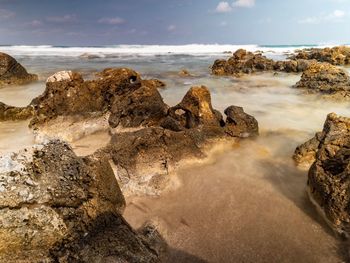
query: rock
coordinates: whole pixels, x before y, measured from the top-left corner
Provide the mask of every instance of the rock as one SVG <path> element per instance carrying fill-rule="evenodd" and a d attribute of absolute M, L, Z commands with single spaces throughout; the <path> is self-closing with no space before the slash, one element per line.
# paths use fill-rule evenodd
<path fill-rule="evenodd" d="M 143 83 L 145 83 L 145 85 L 151 85 L 157 88 L 162 88 L 166 87 L 166 83 L 160 80 L 156 79 L 146 79 L 148 80 L 143 80 Z"/>
<path fill-rule="evenodd" d="M 162 119 L 167 115 L 168 107 L 164 102 L 159 92 L 155 86 L 147 82 L 143 82 L 144 85 L 137 89 L 131 92 L 125 93 L 120 96 L 116 96 L 113 102 L 113 106 L 111 108 L 111 114 L 109 118 L 109 123 L 112 128 L 114 128 L 120 125 L 123 127 L 155 126 L 159 125 Z"/>
<path fill-rule="evenodd" d="M 33 116 L 33 111 L 32 107 L 15 107 L 9 106 L 5 104 L 0 102 L 0 121 L 8 121 L 21 120 L 25 120 Z"/>
<path fill-rule="evenodd" d="M 85 59 L 97 59 L 103 57 L 102 55 L 89 53 L 84 53 L 82 54 L 78 57 Z"/>
<path fill-rule="evenodd" d="M 315 160 L 317 151 L 320 143 L 321 137 L 322 139 L 323 134 L 322 132 L 318 132 L 315 136 L 306 142 L 297 147 L 294 153 L 293 158 L 296 163 L 299 164 L 311 165 Z"/>
<path fill-rule="evenodd" d="M 216 60 L 212 68 L 212 73 L 215 75 L 227 75 L 240 76 L 244 74 L 249 74 L 258 72 L 273 71 L 278 71 L 290 73 L 291 72 L 301 72 L 306 69 L 308 65 L 307 61 L 302 59 L 298 60 L 297 59 L 284 61 L 274 61 L 265 57 L 260 53 L 255 53 L 249 52 L 243 49 L 239 49 L 234 53 L 232 57 L 227 60 Z"/>
<path fill-rule="evenodd" d="M 252 116 L 248 114 L 245 113 L 242 107 L 234 106 L 230 106 L 224 111 L 227 116 L 225 128 L 225 132 L 231 136 L 234 137 L 240 137 L 244 138 L 249 137 L 254 137 L 259 135 L 258 123 L 256 119 Z"/>
<path fill-rule="evenodd" d="M 296 83 L 295 88 L 304 89 L 308 92 L 313 93 L 319 93 L 323 95 L 336 95 L 340 97 L 344 98 L 349 96 L 350 86 L 350 79 L 348 74 L 343 70 L 332 65 L 328 63 L 320 63 L 311 63 L 308 68 L 303 73 L 300 81 Z"/>
<path fill-rule="evenodd" d="M 180 103 L 170 109 L 170 116 L 179 122 L 181 126 L 188 129 L 198 127 L 199 125 L 214 126 L 221 126 L 223 123 L 222 115 L 213 109 L 211 102 L 211 96 L 209 91 L 207 87 L 203 86 L 198 86 L 196 87 L 192 87 L 186 94 Z"/>
<path fill-rule="evenodd" d="M 291 59 L 298 59 L 315 60 L 321 62 L 325 62 L 329 63 L 333 65 L 346 65 L 350 64 L 350 47 L 344 46 L 336 46 L 338 47 L 328 48 L 314 48 L 301 50 L 297 51 L 295 55 L 291 56 Z"/>
<path fill-rule="evenodd" d="M 112 106 L 115 97 L 136 89 L 141 87 L 141 79 L 138 73 L 132 70 L 123 68 L 107 69 L 98 74 L 98 79 L 94 80 L 84 81 L 80 74 L 76 73 L 64 72 L 57 73 L 51 77 L 47 83 L 45 92 L 40 96 L 34 99 L 31 104 L 34 109 L 34 117 L 31 121 L 31 126 L 36 127 L 60 116 L 73 116 L 78 115 L 82 117 L 101 115 L 106 114 Z"/>
<path fill-rule="evenodd" d="M 0 205 L 0 238 L 7 241 L 0 244 L 0 262 L 38 262 L 44 260 L 48 262 L 99 262 L 94 260 L 99 259 L 103 261 L 110 257 L 115 260 L 129 260 L 140 258 L 142 262 L 159 262 L 158 257 L 147 245 L 144 239 L 133 231 L 121 216 L 125 203 L 124 199 L 109 163 L 106 159 L 97 159 L 93 157 L 80 158 L 76 156 L 68 145 L 59 141 L 52 141 L 44 145 L 36 146 L 18 153 L 0 157 L 0 184 L 1 188 Z M 80 250 L 74 250 L 78 246 Z"/>
<path fill-rule="evenodd" d="M 350 118 L 341 117 L 331 112 L 327 117 L 322 133 L 319 138 L 319 144 L 316 151 L 315 161 L 310 168 L 308 175 L 308 192 L 312 201 L 324 215 L 327 222 L 339 233 L 346 235 L 350 234 L 350 147 Z"/>
<path fill-rule="evenodd" d="M 24 67 L 20 64 L 12 57 L 4 53 L 0 53 L 0 87 L 2 87 L 8 85 L 18 85 L 25 84 L 34 81 L 38 80 L 38 76 L 34 74 L 29 74 Z"/>
<path fill-rule="evenodd" d="M 46 83 L 54 82 L 67 81 L 73 81 L 75 76 L 74 77 L 74 73 L 71 71 L 60 71 L 51 76 L 47 79 Z"/>
<path fill-rule="evenodd" d="M 205 127 L 177 132 L 157 127 L 150 127 L 131 132 L 117 133 L 113 135 L 109 145 L 95 154 L 97 156 L 106 156 L 112 159 L 114 164 L 118 180 L 122 188 L 124 194 L 128 195 L 135 194 L 143 194 L 156 195 L 166 188 L 169 182 L 170 175 L 180 162 L 193 158 L 197 159 L 206 157 L 202 147 L 207 145 L 210 139 L 221 139 L 226 138 L 224 131 L 221 127 Z"/>
<path fill-rule="evenodd" d="M 182 77 L 192 77 L 193 76 L 188 70 L 184 69 L 183 69 L 179 71 L 178 75 Z"/>

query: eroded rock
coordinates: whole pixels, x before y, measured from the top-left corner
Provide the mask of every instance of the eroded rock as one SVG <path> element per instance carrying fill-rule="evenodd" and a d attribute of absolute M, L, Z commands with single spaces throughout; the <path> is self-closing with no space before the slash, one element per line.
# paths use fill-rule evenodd
<path fill-rule="evenodd" d="M 0 52 L 0 87 L 8 85 L 18 85 L 25 84 L 34 81 L 38 80 L 38 76 L 34 74 L 29 74 L 24 67 L 20 64 L 12 57 L 7 54 L 3 53 Z"/>
<path fill-rule="evenodd" d="M 214 75 L 229 76 L 240 76 L 244 74 L 249 74 L 259 72 L 271 71 L 290 72 L 295 72 L 295 73 L 304 71 L 308 67 L 309 61 L 301 59 L 295 60 L 275 61 L 264 56 L 260 53 L 254 53 L 247 51 L 243 49 L 239 49 L 234 53 L 232 57 L 227 60 L 220 59 L 215 61 L 212 67 L 212 72 Z"/>
<path fill-rule="evenodd" d="M 227 115 L 225 128 L 225 132 L 231 136 L 234 137 L 243 137 L 241 138 L 258 136 L 259 132 L 258 123 L 256 119 L 252 116 L 244 112 L 243 108 L 242 107 L 234 106 L 230 106 L 225 110 L 225 114 Z"/>
<path fill-rule="evenodd" d="M 325 62 L 329 63 L 333 65 L 346 65 L 350 64 L 350 47 L 344 46 L 336 46 L 338 47 L 328 48 L 316 48 L 306 49 L 298 51 L 296 55 L 291 56 L 292 59 L 299 59 L 316 60 L 320 62 Z"/>
<path fill-rule="evenodd" d="M 349 97 L 350 85 L 350 79 L 348 74 L 344 70 L 332 65 L 328 63 L 311 63 L 308 68 L 303 73 L 300 81 L 296 83 L 295 88 L 303 89 L 310 93 L 318 93 L 324 95 L 335 96 L 338 98 L 345 98 Z"/>
<path fill-rule="evenodd" d="M 340 117 L 333 113 L 328 115 L 322 132 L 317 139 L 308 144 L 312 146 L 304 152 L 304 156 L 308 159 L 310 154 L 312 155 L 318 140 L 319 142 L 315 156 L 315 160 L 310 169 L 308 175 L 308 192 L 311 199 L 325 217 L 326 221 L 339 233 L 349 235 L 350 233 L 350 143 L 350 118 Z"/>
<path fill-rule="evenodd" d="M 144 238 L 133 231 L 121 216 L 126 203 L 107 159 L 97 159 L 93 157 L 80 158 L 76 156 L 68 145 L 59 141 L 52 141 L 44 145 L 36 146 L 18 153 L 0 157 L 0 211 L 0 262 L 95 262 L 104 261 L 108 259 L 130 261 L 138 259 L 142 262 L 159 262 L 157 253 L 148 247 Z"/>

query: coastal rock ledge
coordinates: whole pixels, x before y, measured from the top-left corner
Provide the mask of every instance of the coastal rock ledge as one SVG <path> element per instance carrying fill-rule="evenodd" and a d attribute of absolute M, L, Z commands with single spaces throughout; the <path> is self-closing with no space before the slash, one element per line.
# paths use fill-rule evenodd
<path fill-rule="evenodd" d="M 305 155 L 309 161 L 315 159 L 309 170 L 307 188 L 310 199 L 319 209 L 329 225 L 339 233 L 347 237 L 350 235 L 350 118 L 341 117 L 331 112 L 327 117 L 322 133 L 317 134 L 315 138 L 301 146 L 297 148 L 296 152 L 295 159 L 302 160 Z"/>
<path fill-rule="evenodd" d="M 141 234 L 133 230 L 121 215 L 125 206 L 125 202 L 113 172 L 107 160 L 90 157 L 83 158 L 77 157 L 67 144 L 60 141 L 51 141 L 43 145 L 39 145 L 0 158 L 0 262 L 18 263 L 47 262 L 73 263 L 78 262 L 160 262 L 160 250 L 165 251 L 166 246 L 154 230 L 153 237 Z M 142 231 L 147 234 L 151 231 Z"/>
<path fill-rule="evenodd" d="M 7 54 L 3 53 L 0 52 L 0 88 L 9 85 L 17 85 L 26 84 L 30 82 L 38 80 L 38 76 L 34 74 L 29 74 L 24 67 L 20 64 L 12 57 Z"/>

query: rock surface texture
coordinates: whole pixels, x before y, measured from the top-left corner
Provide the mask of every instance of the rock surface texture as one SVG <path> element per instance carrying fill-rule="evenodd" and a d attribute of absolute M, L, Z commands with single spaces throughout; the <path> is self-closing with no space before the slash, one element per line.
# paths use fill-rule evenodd
<path fill-rule="evenodd" d="M 341 117 L 331 112 L 328 116 L 321 134 L 318 134 L 313 143 L 306 144 L 306 157 L 309 158 L 308 154 L 316 152 L 314 160 L 308 174 L 308 192 L 311 199 L 325 217 L 326 221 L 339 233 L 349 237 L 350 233 L 350 118 Z M 302 151 L 298 150 L 299 154 Z"/>
<path fill-rule="evenodd" d="M 337 98 L 348 98 L 350 95 L 350 77 L 344 70 L 332 65 L 328 63 L 320 63 L 316 62 L 309 65 L 308 69 L 303 72 L 301 80 L 293 87 L 303 89 L 310 93 L 316 93 Z"/>
<path fill-rule="evenodd" d="M 344 46 L 338 46 L 336 47 L 319 49 L 321 48 L 314 48 L 301 50 L 291 57 L 293 59 L 297 59 L 316 60 L 320 62 L 325 62 L 329 63 L 333 65 L 349 65 L 350 63 L 350 47 Z"/>
<path fill-rule="evenodd" d="M 303 59 L 293 60 L 279 61 L 275 61 L 264 56 L 260 53 L 254 53 L 247 51 L 243 49 L 238 49 L 228 60 L 224 60 L 220 59 L 215 61 L 212 67 L 212 72 L 214 75 L 227 76 L 240 76 L 245 74 L 249 74 L 259 72 L 271 71 L 288 72 L 301 72 L 305 70 L 308 66 L 310 62 Z"/>
<path fill-rule="evenodd" d="M 107 160 L 90 157 L 82 158 L 77 157 L 68 145 L 59 141 L 52 141 L 46 144 L 38 146 L 9 155 L 0 157 L 0 211 L 0 262 L 106 262 L 110 259 L 114 262 L 159 262 L 159 255 L 147 243 L 146 239 L 134 231 L 121 216 L 125 203 L 124 199 L 112 170 Z"/>
<path fill-rule="evenodd" d="M 29 74 L 24 67 L 20 64 L 12 57 L 7 54 L 3 53 L 0 52 L 0 88 L 4 86 L 11 85 L 18 85 L 25 84 L 34 81 L 38 80 L 38 76 L 34 74 Z"/>

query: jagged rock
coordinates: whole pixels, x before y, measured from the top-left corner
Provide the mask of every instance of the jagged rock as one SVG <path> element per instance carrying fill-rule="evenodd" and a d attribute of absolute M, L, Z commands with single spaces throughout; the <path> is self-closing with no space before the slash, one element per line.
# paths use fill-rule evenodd
<path fill-rule="evenodd" d="M 73 81 L 75 77 L 78 77 L 71 71 L 60 71 L 51 76 L 47 79 L 46 83 L 56 82 L 65 81 Z"/>
<path fill-rule="evenodd" d="M 0 211 L 0 236 L 2 241 L 0 245 L 0 262 L 94 262 L 98 259 L 104 261 L 108 258 L 127 261 L 141 259 L 137 262 L 159 262 L 157 254 L 148 247 L 144 239 L 133 231 L 121 216 L 125 203 L 124 199 L 109 163 L 106 159 L 97 159 L 93 157 L 80 158 L 76 156 L 68 145 L 59 141 L 51 141 L 49 143 L 6 156 L 0 156 Z M 74 250 L 78 246 L 80 250 Z"/>
<path fill-rule="evenodd" d="M 0 87 L 8 85 L 18 85 L 25 84 L 34 81 L 38 80 L 38 76 L 34 74 L 29 74 L 24 67 L 20 64 L 12 57 L 7 54 L 3 53 L 0 52 Z"/>
<path fill-rule="evenodd" d="M 216 126 L 222 126 L 224 122 L 222 116 L 219 112 L 214 110 L 211 103 L 211 96 L 209 91 L 207 87 L 203 86 L 197 86 L 191 88 L 186 94 L 180 103 L 169 110 L 171 117 L 178 122 L 180 126 L 188 129 L 198 127 L 199 125 Z"/>
<path fill-rule="evenodd" d="M 296 83 L 295 88 L 305 89 L 307 92 L 314 93 L 319 93 L 323 95 L 337 95 L 337 97 L 348 97 L 350 89 L 350 79 L 348 74 L 342 69 L 336 67 L 328 63 L 320 63 L 311 63 L 308 68 L 303 73 L 300 81 Z"/>
<path fill-rule="evenodd" d="M 143 82 L 143 85 L 137 89 L 130 92 L 125 93 L 120 96 L 115 96 L 111 110 L 111 114 L 109 118 L 109 123 L 112 128 L 114 128 L 120 125 L 123 127 L 155 126 L 157 126 L 163 118 L 167 115 L 168 107 L 164 102 L 156 86 L 152 85 L 152 83 L 147 82 Z"/>
<path fill-rule="evenodd" d="M 19 120 L 25 120 L 33 116 L 33 111 L 32 107 L 28 106 L 29 107 L 17 107 L 9 106 L 5 104 L 0 102 L 0 121 Z"/>
<path fill-rule="evenodd" d="M 331 112 L 327 117 L 322 133 L 319 138 L 319 144 L 316 151 L 315 161 L 310 168 L 308 175 L 308 192 L 310 197 L 313 202 L 319 209 L 325 217 L 326 221 L 338 232 L 346 235 L 350 234 L 350 147 L 350 118 L 341 117 Z"/>
<path fill-rule="evenodd" d="M 184 69 L 183 69 L 179 71 L 178 75 L 182 77 L 192 77 L 193 76 L 188 70 Z"/>
<path fill-rule="evenodd" d="M 321 137 L 322 139 L 323 133 L 321 132 L 317 132 L 314 137 L 297 147 L 294 153 L 293 157 L 294 161 L 298 164 L 303 164 L 310 165 L 315 161 L 316 155 L 320 143 Z"/>
<path fill-rule="evenodd" d="M 146 79 L 148 80 L 143 80 L 143 84 L 144 83 L 147 85 L 151 85 L 157 88 L 162 88 L 166 87 L 166 83 L 160 80 L 156 79 Z"/>
<path fill-rule="evenodd" d="M 308 66 L 309 62 L 306 60 L 298 60 L 276 61 L 267 58 L 260 53 L 255 53 L 249 52 L 243 49 L 239 49 L 234 53 L 232 57 L 227 60 L 228 61 L 219 59 L 215 61 L 212 67 L 212 73 L 216 75 L 228 75 L 239 76 L 243 74 L 249 74 L 257 72 L 271 71 L 292 72 L 301 72 L 305 70 Z"/>
<path fill-rule="evenodd" d="M 234 106 L 230 106 L 224 111 L 227 116 L 225 128 L 225 132 L 231 136 L 234 137 L 251 137 L 258 136 L 259 133 L 258 124 L 257 120 L 252 116 L 248 114 L 245 113 L 242 107 Z"/>
<path fill-rule="evenodd" d="M 344 46 L 336 46 L 338 47 L 328 48 L 324 48 L 322 49 L 318 48 L 306 49 L 298 51 L 295 55 L 291 56 L 291 59 L 299 59 L 316 60 L 320 62 L 325 62 L 329 63 L 333 65 L 346 65 L 350 64 L 350 47 Z"/>
<path fill-rule="evenodd" d="M 144 128 L 133 132 L 126 132 L 114 134 L 108 146 L 96 153 L 95 156 L 107 156 L 112 159 L 115 166 L 116 173 L 124 194 L 159 194 L 167 185 L 170 179 L 169 175 L 182 160 L 186 160 L 192 158 L 204 158 L 205 154 L 202 148 L 212 139 L 225 138 L 226 136 L 223 129 L 219 126 L 215 127 L 211 127 L 203 126 L 205 127 L 185 130 L 186 131 L 177 132 L 157 127 Z"/>

